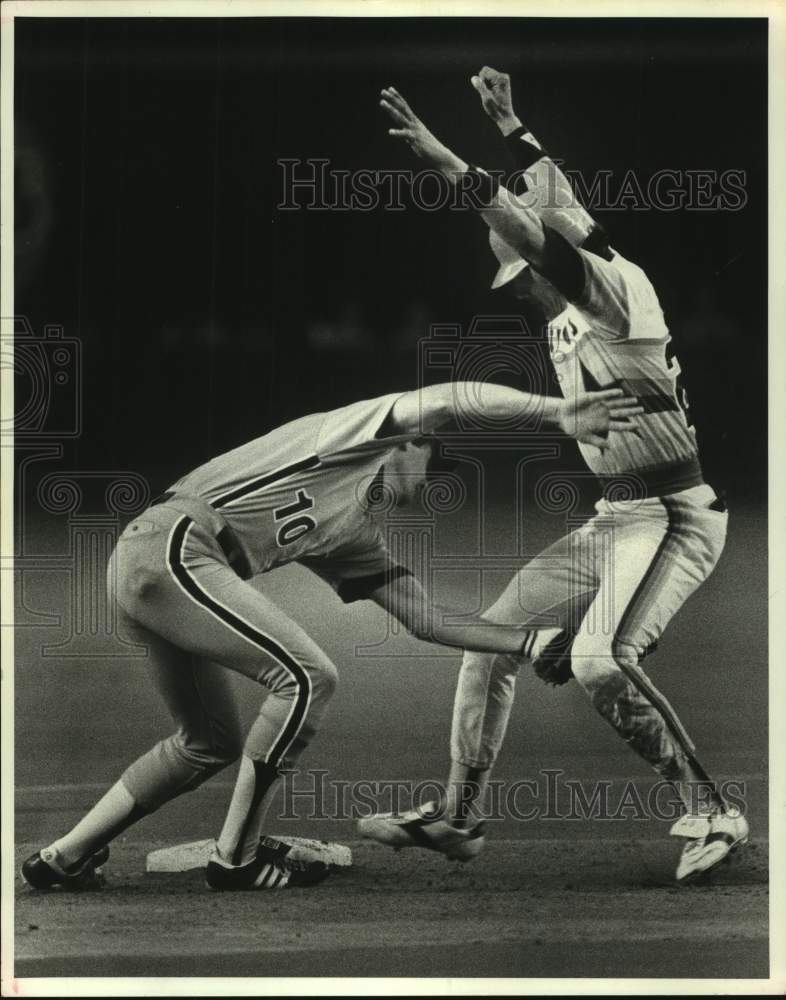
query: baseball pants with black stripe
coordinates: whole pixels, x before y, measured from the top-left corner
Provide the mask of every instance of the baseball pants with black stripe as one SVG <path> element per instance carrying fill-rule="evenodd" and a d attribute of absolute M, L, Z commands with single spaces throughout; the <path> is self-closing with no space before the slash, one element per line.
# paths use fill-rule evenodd
<path fill-rule="evenodd" d="M 485 616 L 494 621 L 553 625 L 575 634 L 571 655 L 572 671 L 601 714 L 633 748 L 665 778 L 674 781 L 684 765 L 687 736 L 668 701 L 655 688 L 639 666 L 640 658 L 656 644 L 674 614 L 712 572 L 724 548 L 728 514 L 711 506 L 715 496 L 707 486 L 701 486 L 665 497 L 615 503 L 599 502 L 596 516 L 577 530 L 568 534 L 523 567 Z M 513 701 L 519 659 L 505 656 L 465 653 L 454 704 L 451 751 L 454 762 L 479 770 L 492 768 L 503 741 Z"/>
<path fill-rule="evenodd" d="M 149 813 L 180 793 L 191 790 L 243 754 L 273 777 L 280 768 L 292 764 L 318 728 L 336 684 L 336 668 L 316 643 L 277 606 L 233 571 L 217 539 L 224 522 L 205 502 L 181 497 L 151 508 L 125 528 L 107 569 L 110 595 L 116 598 L 121 632 L 147 646 L 149 671 L 178 729 L 158 744 L 128 767 L 121 780 L 140 807 Z M 227 670 L 235 671 L 263 685 L 268 691 L 260 712 L 243 741 Z"/>

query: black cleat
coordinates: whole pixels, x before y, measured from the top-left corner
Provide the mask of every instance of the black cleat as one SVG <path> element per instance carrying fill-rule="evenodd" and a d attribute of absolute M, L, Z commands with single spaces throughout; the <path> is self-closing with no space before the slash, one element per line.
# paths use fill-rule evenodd
<path fill-rule="evenodd" d="M 32 888 L 39 890 L 59 889 L 69 891 L 94 891 L 103 887 L 103 879 L 101 868 L 109 856 L 109 846 L 104 846 L 86 859 L 67 869 L 63 869 L 57 862 L 55 852 L 46 848 L 30 856 L 23 864 L 21 870 L 22 879 Z"/>
<path fill-rule="evenodd" d="M 272 838 L 263 837 L 257 849 L 256 857 L 246 865 L 232 866 L 226 864 L 215 851 L 206 868 L 206 882 L 209 889 L 216 891 L 242 891 L 313 886 L 324 880 L 331 871 L 327 864 L 317 861 L 311 862 L 289 859 L 287 855 L 292 847 Z"/>

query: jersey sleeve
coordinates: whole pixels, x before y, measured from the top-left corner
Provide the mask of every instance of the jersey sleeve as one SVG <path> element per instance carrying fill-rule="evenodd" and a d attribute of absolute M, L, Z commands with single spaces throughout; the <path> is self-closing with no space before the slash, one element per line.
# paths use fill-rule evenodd
<path fill-rule="evenodd" d="M 369 598 L 372 592 L 395 577 L 408 574 L 409 570 L 392 562 L 381 532 L 370 523 L 368 529 L 351 543 L 323 557 L 306 557 L 299 561 L 331 586 L 345 604 Z"/>
<path fill-rule="evenodd" d="M 327 455 L 347 450 L 374 441 L 395 403 L 406 392 L 400 392 L 357 402 L 329 412 L 325 414 L 317 436 L 316 447 L 318 455 Z"/>
<path fill-rule="evenodd" d="M 609 339 L 620 340 L 659 340 L 668 338 L 668 331 L 656 293 L 642 269 L 616 253 L 611 261 L 585 250 L 577 249 L 577 253 L 581 259 L 584 272 L 583 289 L 572 301 L 591 319 L 595 332 Z"/>

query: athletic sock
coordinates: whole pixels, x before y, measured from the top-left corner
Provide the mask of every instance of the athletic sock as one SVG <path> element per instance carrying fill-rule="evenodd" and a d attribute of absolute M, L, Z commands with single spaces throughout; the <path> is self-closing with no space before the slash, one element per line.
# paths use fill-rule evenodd
<path fill-rule="evenodd" d="M 446 820 L 458 829 L 472 828 L 480 819 L 487 788 L 491 773 L 490 769 L 479 769 L 453 761 L 451 764 L 446 803 Z"/>
<path fill-rule="evenodd" d="M 725 804 L 715 789 L 714 784 L 696 780 L 692 778 L 684 781 L 680 780 L 673 782 L 688 814 L 696 816 L 710 816 L 725 810 Z"/>
<path fill-rule="evenodd" d="M 60 865 L 64 871 L 75 867 L 101 847 L 107 844 L 121 832 L 146 814 L 146 811 L 139 807 L 122 782 L 118 781 L 75 826 L 68 834 L 49 845 L 49 850 L 54 851 Z"/>
<path fill-rule="evenodd" d="M 681 768 L 681 774 L 673 783 L 689 815 L 709 816 L 725 810 L 725 803 L 717 790 L 717 786 L 697 761 L 688 759 Z"/>
<path fill-rule="evenodd" d="M 278 769 L 273 765 L 254 760 L 243 754 L 233 795 L 217 845 L 219 859 L 233 866 L 239 866 L 250 863 L 255 857 L 262 830 L 262 825 L 275 793 L 275 783 L 279 775 Z"/>

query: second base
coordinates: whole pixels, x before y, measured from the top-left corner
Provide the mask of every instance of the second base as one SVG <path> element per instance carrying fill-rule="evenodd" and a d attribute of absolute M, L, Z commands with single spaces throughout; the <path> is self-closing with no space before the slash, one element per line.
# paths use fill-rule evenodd
<path fill-rule="evenodd" d="M 215 846 L 215 839 L 207 839 L 172 846 L 150 852 L 146 860 L 146 872 L 171 873 L 182 872 L 205 867 Z M 311 861 L 320 861 L 334 866 L 347 867 L 352 864 L 351 848 L 338 843 L 297 837 L 275 837 L 279 841 L 290 846 L 288 856 L 294 860 Z"/>

